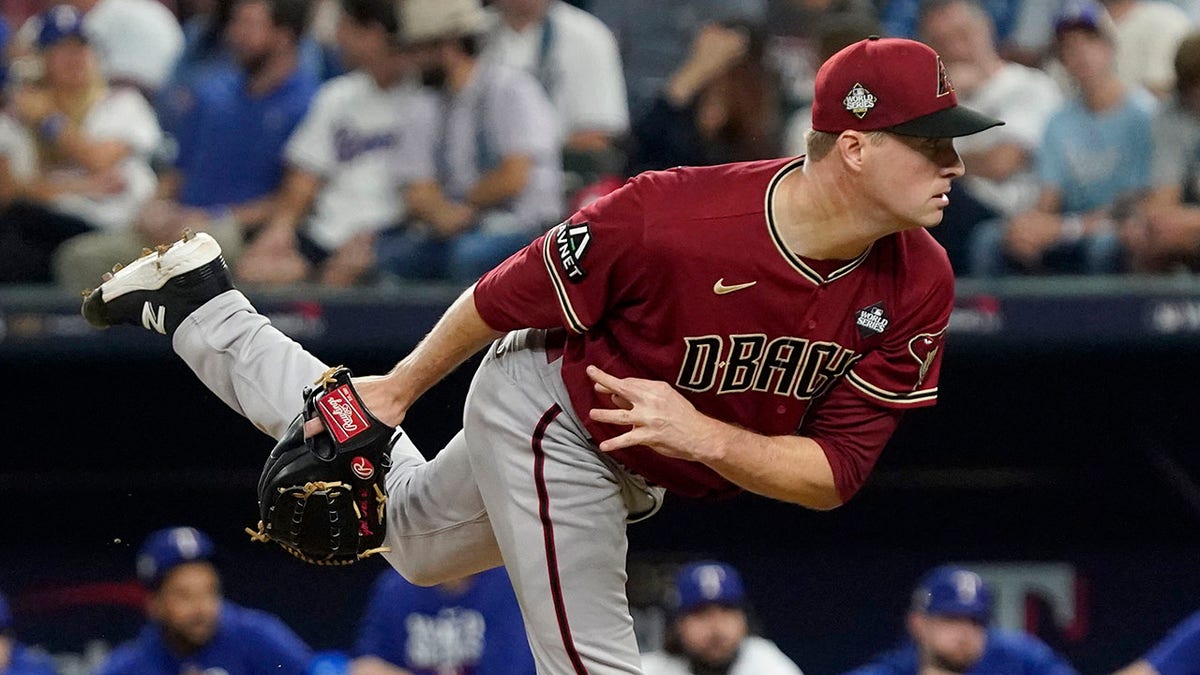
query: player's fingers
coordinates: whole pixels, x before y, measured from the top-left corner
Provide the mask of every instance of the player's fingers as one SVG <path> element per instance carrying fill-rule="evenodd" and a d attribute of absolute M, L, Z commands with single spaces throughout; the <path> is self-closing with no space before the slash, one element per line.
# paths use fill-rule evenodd
<path fill-rule="evenodd" d="M 589 365 L 586 371 L 588 375 L 597 386 L 597 390 L 604 394 L 620 394 L 628 397 L 628 391 L 621 379 L 607 373 L 594 365 Z M 600 387 L 604 387 L 604 391 L 600 391 Z"/>
<path fill-rule="evenodd" d="M 325 430 L 322 420 L 318 417 L 313 417 L 315 418 L 306 421 L 304 425 L 304 438 L 310 438 L 317 435 Z"/>
<path fill-rule="evenodd" d="M 631 426 L 635 424 L 632 413 L 628 410 L 624 409 L 609 409 L 595 408 L 590 410 L 589 414 L 592 419 L 598 422 L 609 424 Z"/>
<path fill-rule="evenodd" d="M 637 427 L 627 432 L 601 442 L 599 449 L 603 452 L 610 452 L 626 448 L 642 445 L 646 444 L 646 434 L 640 428 Z"/>

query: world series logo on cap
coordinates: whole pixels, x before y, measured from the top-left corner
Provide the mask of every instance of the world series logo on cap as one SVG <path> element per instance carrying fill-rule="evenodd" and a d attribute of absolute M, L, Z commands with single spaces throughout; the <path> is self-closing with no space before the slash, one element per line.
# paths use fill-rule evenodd
<path fill-rule="evenodd" d="M 864 118 L 867 113 L 874 107 L 877 101 L 877 97 L 859 83 L 856 83 L 843 100 L 844 107 L 860 119 Z"/>

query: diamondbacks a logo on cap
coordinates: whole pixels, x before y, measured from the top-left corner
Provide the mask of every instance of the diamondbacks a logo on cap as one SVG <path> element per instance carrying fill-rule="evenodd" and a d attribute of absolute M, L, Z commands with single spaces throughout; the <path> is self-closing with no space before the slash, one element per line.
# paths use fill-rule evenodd
<path fill-rule="evenodd" d="M 880 302 L 859 310 L 856 319 L 856 326 L 861 338 L 865 339 L 874 335 L 880 334 L 886 330 L 889 324 L 889 320 L 884 310 L 882 302 Z"/>
<path fill-rule="evenodd" d="M 868 90 L 860 83 L 856 83 L 851 89 L 844 99 L 843 102 L 845 109 L 857 116 L 860 119 L 864 118 L 869 111 L 876 105 L 877 97 Z"/>
<path fill-rule="evenodd" d="M 954 92 L 954 88 L 949 76 L 946 68 L 940 56 L 937 57 L 938 73 L 938 79 L 937 92 L 936 96 L 939 98 Z"/>

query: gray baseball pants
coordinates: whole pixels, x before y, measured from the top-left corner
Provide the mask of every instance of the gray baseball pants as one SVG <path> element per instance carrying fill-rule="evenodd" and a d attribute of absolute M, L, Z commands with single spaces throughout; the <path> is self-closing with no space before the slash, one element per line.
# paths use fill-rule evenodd
<path fill-rule="evenodd" d="M 640 661 L 626 595 L 626 521 L 654 512 L 663 494 L 599 454 L 569 403 L 558 361 L 548 361 L 541 330 L 512 332 L 492 345 L 475 375 L 467 397 L 462 430 L 430 461 L 426 461 L 405 433 L 392 445 L 393 467 L 388 476 L 388 562 L 416 585 L 433 585 L 504 564 L 512 581 L 540 675 L 607 675 L 640 673 Z M 228 291 L 190 314 L 173 336 L 173 348 L 210 390 L 267 434 L 278 439 L 300 410 L 302 388 L 313 383 L 328 367 L 272 326 L 239 291 Z"/>

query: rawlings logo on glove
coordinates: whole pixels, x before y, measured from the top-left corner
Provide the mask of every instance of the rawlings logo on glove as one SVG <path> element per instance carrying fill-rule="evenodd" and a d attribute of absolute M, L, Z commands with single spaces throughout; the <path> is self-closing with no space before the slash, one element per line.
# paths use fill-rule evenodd
<path fill-rule="evenodd" d="M 314 385 L 304 390 L 304 409 L 270 453 L 258 483 L 260 519 L 257 530 L 246 529 L 255 541 L 272 541 L 299 559 L 318 565 L 346 565 L 387 549 L 382 546 L 386 529 L 386 475 L 390 465 L 391 438 L 398 430 L 382 423 L 365 408 L 353 387 L 350 370 L 338 366 L 326 372 Z M 319 415 L 327 431 L 304 439 L 304 422 Z"/>

